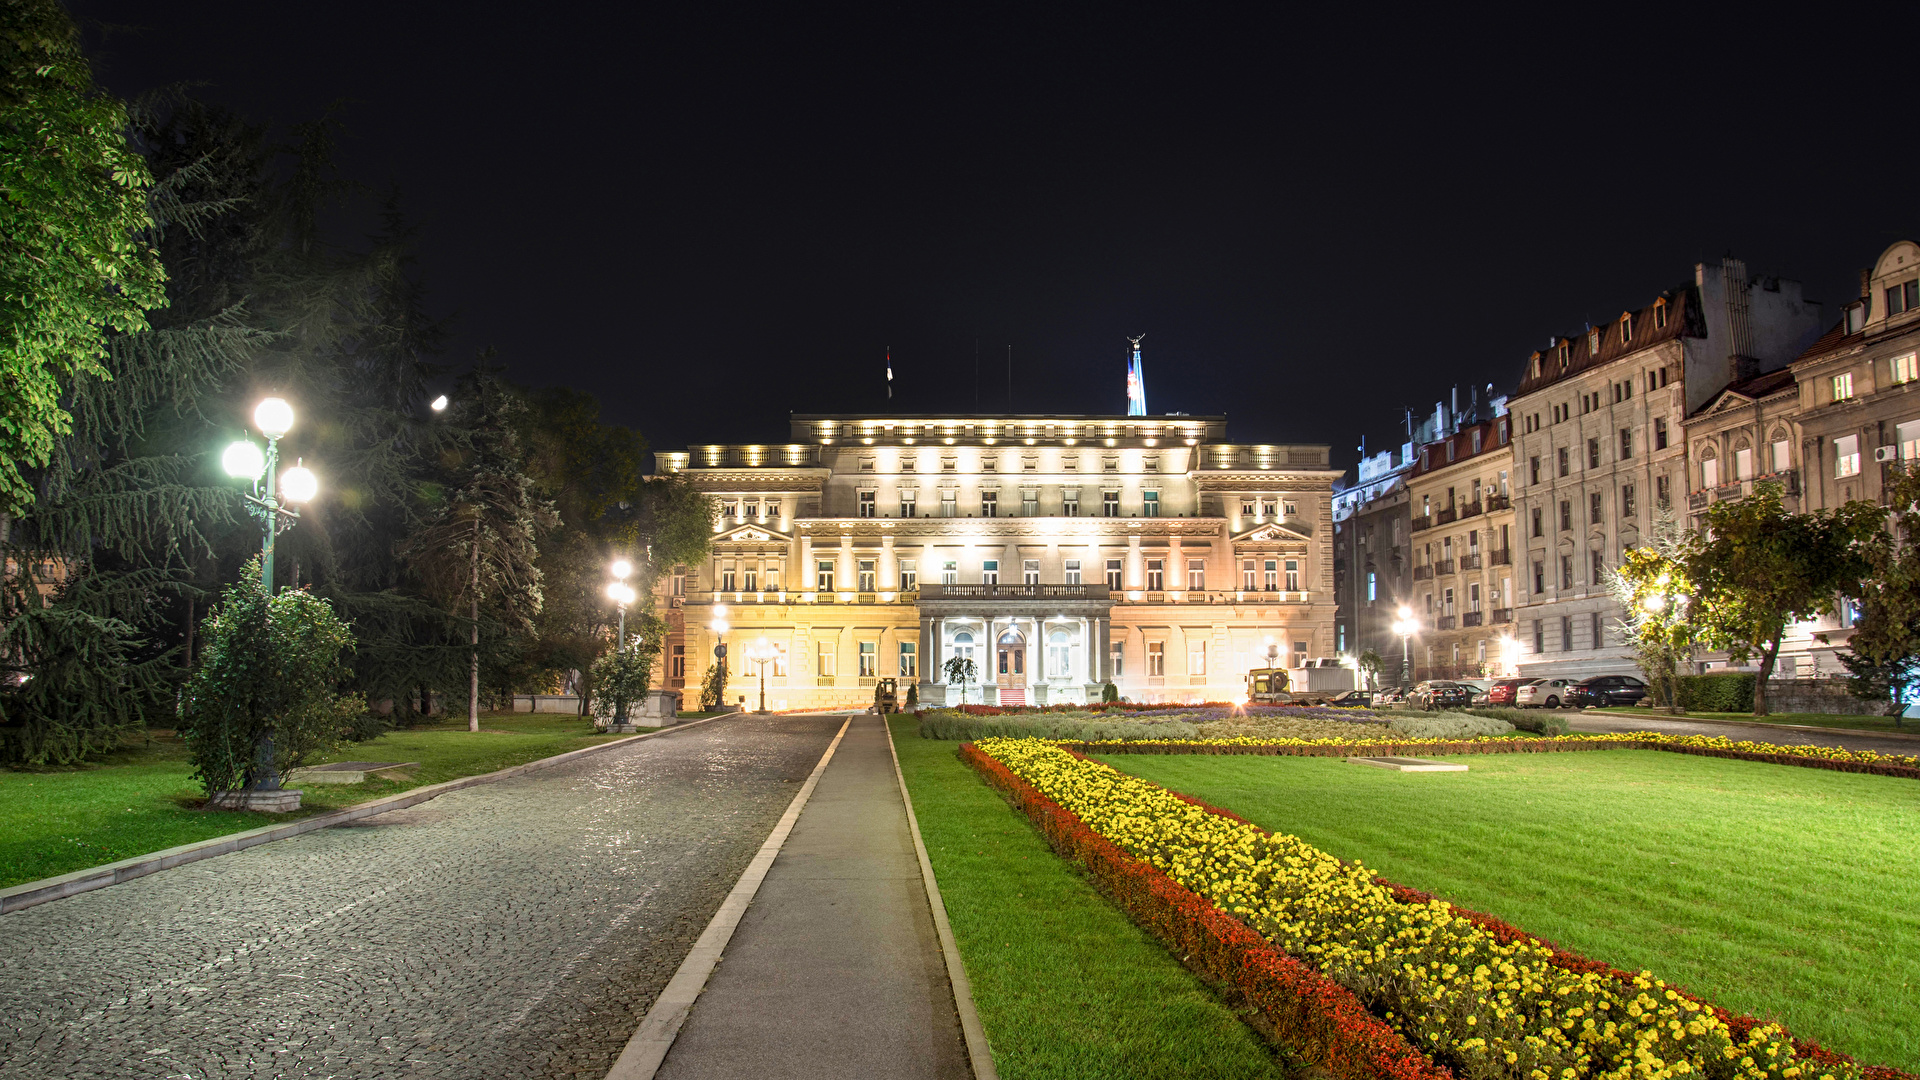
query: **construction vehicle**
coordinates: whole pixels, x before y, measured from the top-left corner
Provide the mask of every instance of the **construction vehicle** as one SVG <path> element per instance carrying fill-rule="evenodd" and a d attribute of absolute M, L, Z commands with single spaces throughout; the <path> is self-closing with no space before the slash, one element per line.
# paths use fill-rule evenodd
<path fill-rule="evenodd" d="M 1286 691 L 1291 683 L 1286 668 L 1256 668 L 1248 671 L 1246 675 L 1247 699 L 1249 704 L 1292 704 L 1295 698 Z"/>
<path fill-rule="evenodd" d="M 1249 704 L 1325 705 L 1354 692 L 1354 672 L 1335 663 L 1311 663 L 1291 675 L 1287 668 L 1276 667 L 1250 669 L 1246 675 L 1247 700 Z"/>
<path fill-rule="evenodd" d="M 896 690 L 896 680 L 891 677 L 876 679 L 873 711 L 881 715 L 898 712 L 899 708 Z"/>

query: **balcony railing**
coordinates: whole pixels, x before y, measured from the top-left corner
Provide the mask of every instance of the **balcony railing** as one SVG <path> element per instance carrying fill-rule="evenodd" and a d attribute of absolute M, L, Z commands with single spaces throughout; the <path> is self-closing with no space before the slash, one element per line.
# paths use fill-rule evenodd
<path fill-rule="evenodd" d="M 1444 525 L 1452 522 L 1458 519 L 1459 513 L 1457 509 L 1453 508 L 1449 508 L 1444 510 L 1439 511 L 1436 517 L 1436 523 Z"/>
<path fill-rule="evenodd" d="M 1464 571 L 1482 568 L 1482 556 L 1478 553 L 1471 553 L 1459 557 L 1459 568 Z"/>
<path fill-rule="evenodd" d="M 1703 489 L 1688 493 L 1688 507 L 1690 511 L 1697 511 L 1704 510 L 1709 504 L 1711 500 L 1711 492 Z"/>
<path fill-rule="evenodd" d="M 1104 601 L 1110 599 L 1110 590 L 1106 584 L 960 584 L 946 585 L 924 584 L 919 587 L 919 598 L 923 601 L 950 599 L 1012 600 L 1018 599 L 1045 600 L 1059 599 Z"/>
<path fill-rule="evenodd" d="M 1426 516 L 1422 516 L 1412 519 L 1411 526 L 1411 531 L 1420 531 L 1428 529 L 1432 527 L 1434 523 L 1433 518 Z"/>
<path fill-rule="evenodd" d="M 1483 504 L 1477 501 L 1465 504 L 1461 507 L 1459 514 L 1460 519 L 1480 515 L 1483 511 Z"/>
<path fill-rule="evenodd" d="M 1448 559 L 1439 561 L 1434 564 L 1436 574 L 1445 575 L 1454 573 L 1454 560 Z"/>
<path fill-rule="evenodd" d="M 1492 609 L 1491 616 L 1491 622 L 1494 624 L 1499 624 L 1512 622 L 1514 617 L 1514 609 L 1510 607 L 1505 608 L 1498 608 Z"/>
<path fill-rule="evenodd" d="M 1435 618 L 1435 626 L 1437 630 L 1452 630 L 1456 628 L 1457 616 L 1451 615 L 1442 615 Z"/>
<path fill-rule="evenodd" d="M 1487 556 L 1487 565 L 1492 566 L 1512 565 L 1512 553 L 1510 549 L 1500 549 L 1489 552 Z"/>
<path fill-rule="evenodd" d="M 1434 576 L 1434 565 L 1425 565 L 1413 567 L 1413 580 L 1431 580 Z"/>
<path fill-rule="evenodd" d="M 1464 613 L 1461 617 L 1461 625 L 1464 627 L 1473 627 L 1483 625 L 1483 612 L 1474 611 Z"/>
<path fill-rule="evenodd" d="M 1714 497 L 1716 502 L 1737 500 L 1745 494 L 1744 486 L 1739 480 L 1731 483 L 1720 485 L 1714 489 Z"/>
<path fill-rule="evenodd" d="M 1485 502 L 1487 512 L 1494 512 L 1508 509 L 1512 503 L 1509 495 L 1503 495 L 1488 496 Z"/>

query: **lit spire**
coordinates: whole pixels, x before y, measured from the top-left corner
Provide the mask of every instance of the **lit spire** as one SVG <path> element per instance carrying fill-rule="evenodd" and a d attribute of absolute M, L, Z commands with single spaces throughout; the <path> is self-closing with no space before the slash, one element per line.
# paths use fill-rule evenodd
<path fill-rule="evenodd" d="M 1126 383 L 1128 407 L 1127 416 L 1143 416 L 1147 414 L 1140 344 L 1143 335 L 1129 337 L 1132 348 L 1127 371 Z"/>

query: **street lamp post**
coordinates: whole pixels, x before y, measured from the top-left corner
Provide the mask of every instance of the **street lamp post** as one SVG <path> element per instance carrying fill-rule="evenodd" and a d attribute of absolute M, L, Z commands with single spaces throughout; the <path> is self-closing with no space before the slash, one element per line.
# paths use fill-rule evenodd
<path fill-rule="evenodd" d="M 251 481 L 255 492 L 246 496 L 250 512 L 263 527 L 262 587 L 269 599 L 275 592 L 275 542 L 278 533 L 292 528 L 300 514 L 287 503 L 308 502 L 317 495 L 318 478 L 300 463 L 278 475 L 278 442 L 292 428 L 295 419 L 293 409 L 283 398 L 264 398 L 254 410 L 254 424 L 268 440 L 265 455 L 249 439 L 232 443 L 222 454 L 222 467 L 231 477 Z M 298 807 L 298 792 L 282 793 L 281 779 L 273 763 L 273 731 L 270 725 L 262 733 L 256 748 L 256 761 L 249 787 L 235 805 L 244 809 L 292 809 Z M 264 476 L 265 494 L 260 494 L 260 482 Z"/>
<path fill-rule="evenodd" d="M 723 637 L 731 627 L 726 618 L 728 610 L 725 604 L 714 604 L 712 610 L 713 617 L 708 624 L 708 628 L 717 638 L 713 651 L 715 662 L 720 671 L 717 681 L 718 691 L 715 704 L 716 708 L 723 708 L 726 703 L 724 699 L 727 690 L 726 659 L 729 651 Z"/>
<path fill-rule="evenodd" d="M 615 654 L 620 655 L 629 647 L 625 631 L 625 619 L 628 606 L 635 601 L 636 593 L 626 582 L 632 571 L 632 565 L 624 559 L 615 561 L 609 569 L 615 579 L 607 588 L 607 596 L 617 604 L 619 615 Z M 616 713 L 608 730 L 626 734 L 637 730 L 631 722 L 627 713 L 627 701 L 624 695 L 616 697 Z"/>
<path fill-rule="evenodd" d="M 1412 610 L 1407 605 L 1400 605 L 1397 610 L 1397 617 L 1392 626 L 1393 631 L 1403 638 L 1403 667 L 1402 680 L 1403 686 L 1411 684 L 1410 638 L 1418 628 L 1419 624 L 1414 618 Z"/>
<path fill-rule="evenodd" d="M 774 659 L 776 654 L 771 644 L 763 637 L 748 651 L 748 660 L 758 665 L 760 686 L 758 715 L 767 715 L 766 698 L 766 665 Z"/>

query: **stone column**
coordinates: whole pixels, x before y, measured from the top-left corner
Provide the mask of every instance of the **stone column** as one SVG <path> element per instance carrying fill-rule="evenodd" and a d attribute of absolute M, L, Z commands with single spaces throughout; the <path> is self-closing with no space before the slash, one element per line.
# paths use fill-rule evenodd
<path fill-rule="evenodd" d="M 899 587 L 894 537 L 886 534 L 882 539 L 882 546 L 877 568 L 878 576 L 877 587 L 883 591 L 897 591 Z"/>
<path fill-rule="evenodd" d="M 1141 546 L 1141 537 L 1137 532 L 1129 536 L 1125 570 L 1125 588 L 1129 590 L 1144 590 L 1144 562 Z"/>
<path fill-rule="evenodd" d="M 786 583 L 790 591 L 799 592 L 814 592 L 813 539 L 812 534 L 803 534 L 800 538 L 799 565 Z"/>
<path fill-rule="evenodd" d="M 928 666 L 932 658 L 931 642 L 934 636 L 933 619 L 929 616 L 922 615 L 919 620 L 919 628 L 916 652 L 916 663 L 919 667 L 919 672 L 916 677 L 917 681 L 923 684 L 930 683 L 933 669 Z"/>
<path fill-rule="evenodd" d="M 836 592 L 851 592 L 855 590 L 858 583 L 855 571 L 854 553 L 851 534 L 842 533 L 840 540 L 840 550 L 836 562 Z"/>

